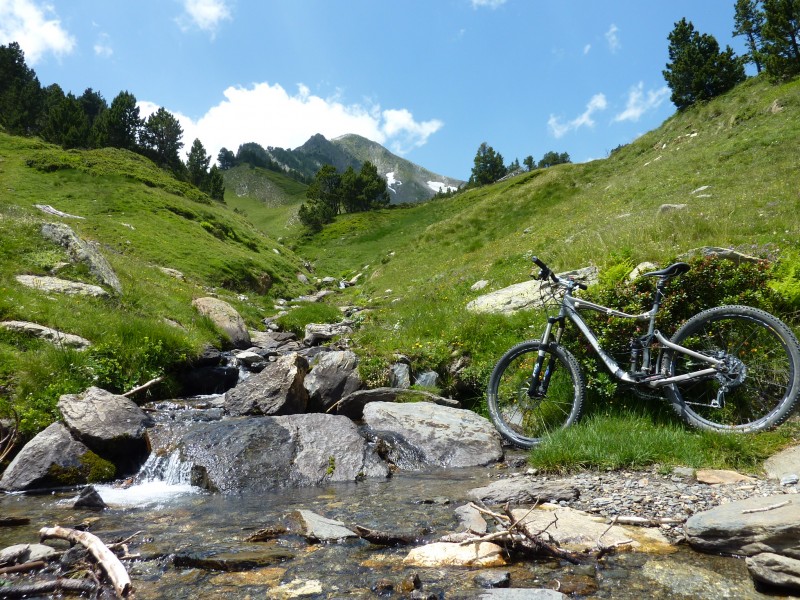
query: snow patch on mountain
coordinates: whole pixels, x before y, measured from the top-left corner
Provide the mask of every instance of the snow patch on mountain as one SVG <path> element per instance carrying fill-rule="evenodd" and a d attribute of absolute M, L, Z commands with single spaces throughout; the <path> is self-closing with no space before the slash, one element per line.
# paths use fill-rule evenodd
<path fill-rule="evenodd" d="M 427 181 L 426 183 L 428 187 L 437 193 L 443 191 L 448 192 L 457 190 L 458 188 L 454 186 L 447 184 L 443 182 L 433 181 Z"/>

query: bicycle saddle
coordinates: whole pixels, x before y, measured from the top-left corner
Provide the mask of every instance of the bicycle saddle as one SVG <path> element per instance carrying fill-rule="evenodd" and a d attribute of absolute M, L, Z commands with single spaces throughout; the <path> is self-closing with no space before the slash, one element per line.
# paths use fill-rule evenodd
<path fill-rule="evenodd" d="M 690 265 L 684 262 L 677 262 L 663 269 L 642 274 L 642 276 L 654 276 L 666 278 L 669 278 L 677 276 L 687 272 L 690 270 Z"/>

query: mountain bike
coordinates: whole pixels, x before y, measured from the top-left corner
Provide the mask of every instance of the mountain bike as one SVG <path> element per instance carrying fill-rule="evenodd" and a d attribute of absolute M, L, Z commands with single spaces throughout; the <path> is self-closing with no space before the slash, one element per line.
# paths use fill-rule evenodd
<path fill-rule="evenodd" d="M 658 278 L 651 310 L 640 314 L 630 314 L 577 297 L 576 290 L 586 290 L 587 286 L 573 278 L 557 276 L 540 258 L 533 257 L 543 291 L 558 310 L 556 316 L 549 316 L 541 339 L 518 343 L 503 355 L 494 368 L 488 385 L 487 400 L 491 419 L 502 436 L 518 447 L 531 448 L 551 431 L 572 425 L 580 419 L 586 395 L 586 382 L 577 359 L 561 343 L 567 321 L 571 321 L 617 380 L 649 395 L 665 396 L 683 420 L 691 426 L 711 430 L 738 432 L 755 432 L 775 427 L 788 418 L 795 406 L 800 390 L 800 344 L 790 328 L 776 317 L 760 309 L 738 305 L 721 306 L 702 311 L 686 321 L 669 340 L 655 328 L 656 320 L 668 281 L 691 270 L 686 262 L 678 262 L 640 276 Z M 608 318 L 628 319 L 647 324 L 647 332 L 630 340 L 630 363 L 623 368 L 604 348 L 579 312 L 584 309 L 601 313 Z"/>

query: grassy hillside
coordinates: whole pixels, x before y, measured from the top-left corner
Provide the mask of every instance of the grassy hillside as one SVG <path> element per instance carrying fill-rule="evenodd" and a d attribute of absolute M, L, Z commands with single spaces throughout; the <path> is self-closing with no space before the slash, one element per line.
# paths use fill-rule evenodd
<path fill-rule="evenodd" d="M 245 164 L 223 171 L 226 189 L 225 200 L 227 205 L 249 219 L 251 223 L 262 231 L 275 238 L 299 235 L 301 227 L 297 218 L 298 206 L 306 200 L 306 185 L 289 178 L 277 172 Z"/>
<path fill-rule="evenodd" d="M 178 182 L 144 158 L 121 150 L 67 151 L 30 139 L 0 135 L 0 320 L 31 321 L 89 339 L 95 345 L 88 353 L 60 349 L 0 329 L 0 402 L 12 402 L 21 408 L 28 433 L 45 425 L 60 393 L 76 392 L 93 383 L 119 392 L 163 373 L 198 353 L 204 344 L 225 345 L 225 340 L 190 306 L 193 298 L 214 294 L 232 303 L 254 328 L 273 308 L 274 297 L 290 297 L 308 291 L 297 281 L 297 273 L 303 271 L 301 260 L 231 208 L 210 200 L 190 185 Z M 54 221 L 68 223 L 83 240 L 95 241 L 121 280 L 123 293 L 106 300 L 75 297 L 56 297 L 21 286 L 14 277 L 21 274 L 48 275 L 68 257 L 62 248 L 41 238 L 41 224 Z M 58 271 L 58 277 L 97 284 L 84 265 L 77 264 Z M 35 204 L 50 205 L 60 211 L 83 218 L 59 218 L 40 211 Z M 162 267 L 182 272 L 182 280 L 163 272 Z"/>
<path fill-rule="evenodd" d="M 319 273 L 352 273 L 367 266 L 363 285 L 352 291 L 354 301 L 375 307 L 359 337 L 377 372 L 395 351 L 409 355 L 417 368 L 433 367 L 446 376 L 447 367 L 459 354 L 468 356 L 477 402 L 493 363 L 508 346 L 533 334 L 528 328 L 533 314 L 509 318 L 470 315 L 463 307 L 477 295 L 526 279 L 534 253 L 560 271 L 594 264 L 601 267 L 650 260 L 663 265 L 685 251 L 704 245 L 734 247 L 752 254 L 790 257 L 798 255 L 800 174 L 795 166 L 800 150 L 800 81 L 776 87 L 761 79 L 751 79 L 723 98 L 676 115 L 658 128 L 612 154 L 608 159 L 533 171 L 504 182 L 412 208 L 388 210 L 375 215 L 344 215 L 317 237 L 297 243 L 296 252 L 310 259 Z M 482 278 L 490 282 L 489 288 L 474 293 L 469 287 Z M 664 204 L 685 205 L 676 210 L 660 209 Z"/>

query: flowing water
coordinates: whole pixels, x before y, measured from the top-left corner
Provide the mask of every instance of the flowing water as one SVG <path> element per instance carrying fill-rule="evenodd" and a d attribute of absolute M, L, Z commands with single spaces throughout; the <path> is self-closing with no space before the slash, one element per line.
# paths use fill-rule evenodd
<path fill-rule="evenodd" d="M 30 518 L 30 525 L 0 528 L 0 547 L 38 541 L 38 529 L 56 524 L 68 527 L 84 526 L 107 543 L 133 536 L 128 548 L 140 558 L 125 562 L 139 599 L 254 598 L 346 598 L 409 597 L 416 578 L 424 593 L 440 598 L 476 598 L 482 592 L 475 580 L 481 569 L 412 567 L 402 564 L 409 547 L 378 547 L 358 538 L 332 543 L 312 543 L 301 536 L 295 512 L 302 508 L 341 522 L 351 528 L 358 524 L 375 530 L 412 535 L 420 544 L 459 530 L 453 509 L 468 502 L 468 490 L 485 485 L 496 467 L 455 469 L 395 474 L 391 479 L 299 489 L 286 489 L 259 495 L 213 495 L 187 484 L 188 467 L 171 454 L 157 459 L 155 453 L 129 487 L 97 486 L 97 490 L 110 508 L 100 512 L 71 508 L 77 495 L 74 491 L 39 495 L 0 495 L 0 516 Z M 498 570 L 510 573 L 512 588 L 558 588 L 576 598 L 652 599 L 693 598 L 776 598 L 756 592 L 743 560 L 698 554 L 682 548 L 667 556 L 652 556 L 636 553 L 605 557 L 601 562 L 577 566 L 549 559 L 519 560 Z M 286 529 L 280 536 L 257 542 L 245 540 L 263 528 Z M 230 557 L 239 559 L 239 567 L 231 567 Z M 204 559 L 216 559 L 197 566 Z"/>

